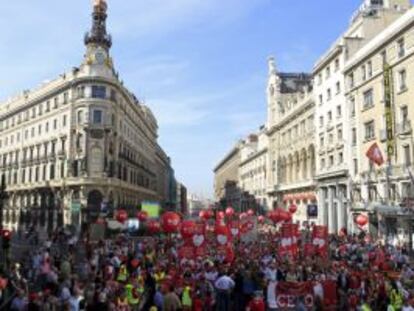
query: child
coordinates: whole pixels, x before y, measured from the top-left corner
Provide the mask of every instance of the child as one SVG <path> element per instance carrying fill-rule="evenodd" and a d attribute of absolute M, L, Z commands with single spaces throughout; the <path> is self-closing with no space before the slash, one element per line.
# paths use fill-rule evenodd
<path fill-rule="evenodd" d="M 256 291 L 254 294 L 254 296 L 249 303 L 247 309 L 249 311 L 265 311 L 265 303 L 263 297 L 263 295 L 261 291 Z"/>

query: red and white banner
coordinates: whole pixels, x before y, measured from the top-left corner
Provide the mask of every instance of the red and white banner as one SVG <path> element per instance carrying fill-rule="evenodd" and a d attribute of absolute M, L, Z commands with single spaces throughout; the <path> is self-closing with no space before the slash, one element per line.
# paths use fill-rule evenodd
<path fill-rule="evenodd" d="M 281 228 L 281 237 L 279 249 L 279 254 L 282 256 L 296 256 L 298 251 L 297 241 L 298 229 L 297 225 L 295 224 L 284 224 Z"/>
<path fill-rule="evenodd" d="M 328 255 L 328 228 L 325 226 L 320 226 L 316 225 L 313 227 L 312 238 L 312 243 L 314 246 L 314 250 L 316 254 L 325 257 Z"/>
<path fill-rule="evenodd" d="M 304 301 L 305 305 L 308 309 L 312 308 L 314 303 L 313 288 L 312 282 L 278 282 L 277 285 L 276 290 L 277 304 L 278 308 L 294 308 L 297 298 L 304 297 Z"/>

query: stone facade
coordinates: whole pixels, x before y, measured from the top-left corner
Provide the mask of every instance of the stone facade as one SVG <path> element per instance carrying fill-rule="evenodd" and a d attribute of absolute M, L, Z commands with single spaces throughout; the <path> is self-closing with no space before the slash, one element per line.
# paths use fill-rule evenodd
<path fill-rule="evenodd" d="M 267 191 L 267 173 L 268 151 L 268 138 L 265 127 L 263 126 L 258 135 L 254 134 L 251 135 L 241 143 L 240 150 L 241 158 L 239 168 L 239 184 L 242 191 L 247 193 L 251 196 L 253 196 L 256 203 L 262 210 L 269 210 Z"/>
<path fill-rule="evenodd" d="M 241 192 L 239 186 L 239 168 L 241 160 L 240 155 L 240 143 L 237 143 L 229 153 L 218 163 L 214 169 L 214 187 L 215 197 L 216 201 L 220 203 L 225 206 L 230 205 L 236 209 L 240 210 L 241 206 Z"/>
<path fill-rule="evenodd" d="M 361 49 L 348 61 L 344 71 L 347 81 L 346 97 L 351 111 L 350 120 L 354 125 L 352 143 L 352 153 L 354 158 L 352 191 L 353 209 L 353 214 L 366 213 L 370 216 L 370 230 L 375 233 L 379 230 L 380 234 L 409 236 L 410 224 L 413 218 L 413 209 L 412 200 L 414 196 L 413 179 L 409 177 L 413 169 L 413 133 L 411 123 L 414 117 L 414 110 L 410 102 L 414 95 L 414 90 L 412 86 L 414 79 L 414 9 L 411 9 L 395 22 L 386 28 Z M 377 143 L 386 162 L 382 166 L 373 165 L 366 156 L 367 150 L 375 143 Z M 386 99 L 389 94 L 391 109 L 390 119 L 391 137 L 387 135 L 386 128 L 388 124 L 387 118 Z M 388 65 L 390 69 L 391 86 L 387 95 L 384 83 L 387 74 L 383 68 Z M 393 152 L 388 153 L 388 146 L 392 147 Z"/>
<path fill-rule="evenodd" d="M 294 222 L 313 221 L 307 217 L 307 207 L 311 204 L 316 204 L 315 183 L 315 149 L 314 140 L 315 130 L 314 126 L 315 102 L 312 90 L 312 76 L 302 73 L 282 73 L 277 71 L 274 59 L 269 58 L 269 74 L 267 92 L 268 114 L 269 157 L 268 192 L 272 201 L 272 206 L 288 207 L 294 203 L 298 208 L 294 216 Z"/>
<path fill-rule="evenodd" d="M 138 206 L 142 200 L 163 201 L 167 195 L 170 161 L 157 142 L 157 122 L 150 109 L 136 98 L 123 84 L 119 78 L 110 55 L 111 38 L 106 32 L 107 4 L 101 0 L 94 8 L 92 31 L 85 37 L 86 53 L 81 65 L 36 89 L 24 92 L 20 95 L 0 104 L 0 171 L 6 182 L 9 199 L 5 209 L 5 225 L 14 228 L 20 223 L 34 225 L 49 223 L 47 227 L 66 224 L 80 225 L 81 220 L 90 221 L 98 215 L 100 209 L 106 206 L 119 207 Z"/>

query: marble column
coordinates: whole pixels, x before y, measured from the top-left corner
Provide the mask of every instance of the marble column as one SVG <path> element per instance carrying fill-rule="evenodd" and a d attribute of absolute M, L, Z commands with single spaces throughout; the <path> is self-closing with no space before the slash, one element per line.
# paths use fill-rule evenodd
<path fill-rule="evenodd" d="M 333 203 L 334 197 L 334 188 L 332 187 L 328 187 L 328 202 L 327 206 L 328 216 L 328 229 L 329 233 L 334 233 L 335 231 L 334 214 L 335 216 L 334 209 L 334 201 Z"/>

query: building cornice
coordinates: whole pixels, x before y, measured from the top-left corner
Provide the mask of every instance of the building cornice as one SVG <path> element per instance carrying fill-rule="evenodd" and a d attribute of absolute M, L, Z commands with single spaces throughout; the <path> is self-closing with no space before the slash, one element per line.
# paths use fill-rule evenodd
<path fill-rule="evenodd" d="M 263 149 L 257 152 L 250 156 L 242 162 L 239 164 L 239 168 L 240 167 L 255 159 L 261 155 L 265 154 L 268 150 L 267 146 L 266 148 Z"/>
<path fill-rule="evenodd" d="M 376 53 L 380 50 L 384 48 L 389 42 L 400 36 L 402 32 L 414 25 L 414 8 L 412 8 L 403 15 L 397 19 L 390 25 L 382 31 L 356 53 L 350 60 L 346 62 L 343 72 L 345 74 L 357 66 L 367 58 Z"/>
<path fill-rule="evenodd" d="M 343 44 L 340 43 L 342 39 L 342 37 L 334 43 L 333 47 L 330 48 L 315 64 L 312 71 L 313 75 L 317 75 L 317 73 L 323 69 L 326 65 L 341 53 L 343 48 Z"/>
<path fill-rule="evenodd" d="M 213 172 L 215 172 L 215 173 L 228 162 L 232 158 L 240 151 L 238 143 L 236 146 L 232 148 L 230 152 L 228 152 L 222 160 L 214 167 Z"/>
<path fill-rule="evenodd" d="M 311 97 L 307 99 L 305 104 L 298 104 L 298 108 L 294 109 L 278 123 L 270 127 L 267 132 L 268 135 L 272 135 L 274 132 L 279 130 L 289 123 L 293 120 L 299 117 L 304 113 L 309 110 L 315 107 L 315 103 L 314 99 Z"/>

